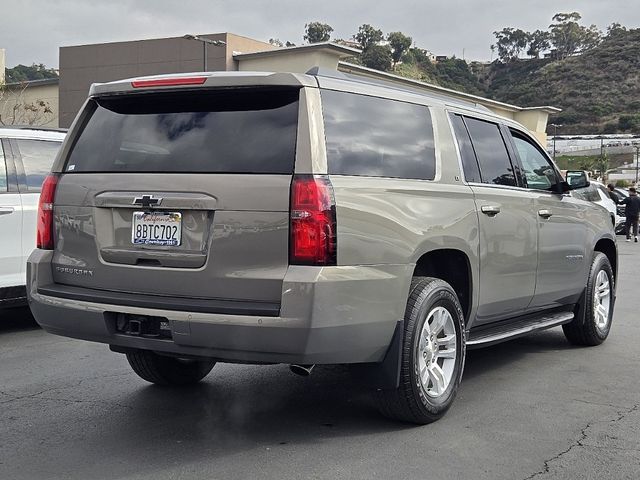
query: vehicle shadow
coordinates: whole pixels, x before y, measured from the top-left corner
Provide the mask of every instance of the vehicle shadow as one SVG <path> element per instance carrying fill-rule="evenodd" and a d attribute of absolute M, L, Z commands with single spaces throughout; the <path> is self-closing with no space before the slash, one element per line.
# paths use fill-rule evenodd
<path fill-rule="evenodd" d="M 285 366 L 231 366 L 217 365 L 205 381 L 193 387 L 177 389 L 154 386 L 143 386 L 119 397 L 118 402 L 127 407 L 111 412 L 109 422 L 98 431 L 102 441 L 119 450 L 115 455 L 135 451 L 137 458 L 154 458 L 156 468 L 159 463 L 202 461 L 203 457 L 212 461 L 258 448 L 277 449 L 303 445 L 307 448 L 340 437 L 385 434 L 418 427 L 385 419 L 377 411 L 369 391 L 357 385 L 345 367 L 317 367 L 312 376 L 305 378 L 291 374 Z M 480 377 L 502 367 L 506 368 L 523 355 L 570 348 L 560 331 L 539 333 L 519 340 L 469 352 L 465 379 Z M 441 421 L 426 428 L 446 431 L 448 422 L 457 420 L 450 414 Z"/>
<path fill-rule="evenodd" d="M 560 328 L 555 328 L 539 332 L 535 332 L 523 337 L 480 349 L 469 350 L 467 354 L 463 379 L 463 385 L 465 379 L 471 379 L 489 372 L 506 367 L 527 355 L 555 351 L 562 351 L 581 348 L 569 344 Z"/>
<path fill-rule="evenodd" d="M 303 378 L 290 373 L 286 366 L 223 366 L 217 366 L 204 382 L 189 388 L 171 388 L 147 385 L 117 398 L 123 408 L 110 409 L 108 421 L 101 419 L 99 428 L 94 430 L 96 438 L 87 438 L 91 433 L 84 433 L 86 443 L 102 445 L 113 459 L 119 459 L 123 470 L 118 474 L 124 477 L 141 472 L 161 472 L 172 466 L 203 462 L 218 465 L 227 459 L 249 454 L 259 456 L 285 449 L 312 449 L 336 438 L 390 433 L 416 427 L 385 419 L 375 409 L 367 391 L 354 385 L 346 369 L 334 367 L 318 367 L 311 377 Z M 113 478 L 113 472 L 96 470 L 92 478 Z M 136 462 L 121 462 L 134 454 Z M 223 371 L 216 375 L 218 367 Z"/>
<path fill-rule="evenodd" d="M 0 309 L 0 334 L 22 330 L 32 330 L 40 328 L 33 317 L 28 306 L 16 307 Z"/>
<path fill-rule="evenodd" d="M 324 448 L 334 440 L 347 437 L 367 439 L 370 435 L 389 435 L 392 440 L 397 432 L 421 427 L 388 420 L 377 412 L 369 391 L 357 384 L 345 366 L 318 366 L 310 377 L 300 377 L 291 373 L 286 365 L 252 366 L 219 364 L 202 383 L 186 388 L 161 387 L 147 384 L 132 375 L 103 377 L 97 385 L 85 380 L 82 389 L 46 395 L 68 403 L 49 427 L 63 424 L 69 443 L 51 446 L 50 456 L 57 458 L 57 467 L 83 478 L 124 478 L 141 474 L 167 476 L 171 468 L 208 464 L 211 469 L 252 457 L 251 466 L 277 458 L 288 458 Z M 528 354 L 571 349 L 561 332 L 556 329 L 484 349 L 469 352 L 462 390 L 466 381 L 484 383 L 483 374 L 489 379 L 497 369 L 512 370 L 511 364 Z M 467 410 L 463 404 L 474 400 L 462 394 L 453 410 L 439 422 L 427 426 L 430 435 L 447 437 L 451 429 L 461 428 Z M 95 464 L 84 466 L 86 451 L 102 451 Z"/>

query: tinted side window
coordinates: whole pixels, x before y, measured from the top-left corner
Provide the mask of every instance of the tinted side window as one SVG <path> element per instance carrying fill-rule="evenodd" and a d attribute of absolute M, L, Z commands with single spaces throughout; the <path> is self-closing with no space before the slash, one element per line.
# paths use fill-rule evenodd
<path fill-rule="evenodd" d="M 321 92 L 322 98 L 329 174 L 418 179 L 433 179 L 435 175 L 435 153 L 432 122 L 429 110 L 425 106 L 361 95 L 325 90 Z"/>
<path fill-rule="evenodd" d="M 512 131 L 514 143 L 524 171 L 524 176 L 527 188 L 545 190 L 552 190 L 558 181 L 555 169 L 552 166 L 547 159 L 531 141 L 517 132 Z"/>
<path fill-rule="evenodd" d="M 46 176 L 50 171 L 56 155 L 61 146 L 61 142 L 52 141 L 30 140 L 16 139 L 25 172 L 28 191 L 39 192 Z"/>
<path fill-rule="evenodd" d="M 478 162 L 483 183 L 515 186 L 516 182 L 513 168 L 503 139 L 497 124 L 467 117 L 464 118 L 471 138 Z"/>
<path fill-rule="evenodd" d="M 0 142 L 0 192 L 6 192 L 8 188 L 7 179 L 7 174 L 6 169 L 5 158 L 3 148 Z"/>
<path fill-rule="evenodd" d="M 477 161 L 469 135 L 461 115 L 450 115 L 450 116 L 460 153 L 465 179 L 468 182 L 480 183 L 481 179 Z"/>

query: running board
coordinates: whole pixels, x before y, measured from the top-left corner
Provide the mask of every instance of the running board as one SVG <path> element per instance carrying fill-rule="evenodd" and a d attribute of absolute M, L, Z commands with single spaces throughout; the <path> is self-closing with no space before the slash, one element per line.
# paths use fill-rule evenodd
<path fill-rule="evenodd" d="M 469 332 L 466 344 L 469 349 L 488 346 L 494 344 L 505 341 L 528 334 L 532 332 L 546 329 L 565 324 L 573 320 L 574 316 L 573 312 L 560 312 L 506 323 L 502 322 L 496 325 L 483 328 L 473 329 Z"/>

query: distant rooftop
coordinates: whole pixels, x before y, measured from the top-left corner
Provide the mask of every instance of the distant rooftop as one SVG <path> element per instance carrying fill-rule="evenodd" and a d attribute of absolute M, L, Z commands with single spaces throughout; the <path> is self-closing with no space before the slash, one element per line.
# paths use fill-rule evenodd
<path fill-rule="evenodd" d="M 59 84 L 59 78 L 54 78 L 42 79 L 34 80 L 30 80 L 18 82 L 5 83 L 7 87 L 32 87 L 48 85 L 55 85 Z"/>

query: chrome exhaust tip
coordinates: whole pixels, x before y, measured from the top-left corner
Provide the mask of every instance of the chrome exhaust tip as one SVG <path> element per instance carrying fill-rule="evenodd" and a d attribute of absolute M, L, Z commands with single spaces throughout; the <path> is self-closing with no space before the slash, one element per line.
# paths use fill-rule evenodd
<path fill-rule="evenodd" d="M 314 369 L 315 365 L 305 365 L 291 364 L 289 368 L 290 368 L 291 372 L 292 372 L 298 375 L 306 377 L 310 376 L 313 369 Z"/>

